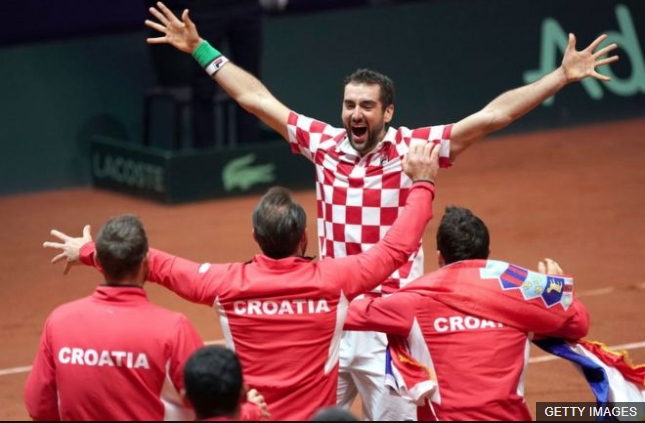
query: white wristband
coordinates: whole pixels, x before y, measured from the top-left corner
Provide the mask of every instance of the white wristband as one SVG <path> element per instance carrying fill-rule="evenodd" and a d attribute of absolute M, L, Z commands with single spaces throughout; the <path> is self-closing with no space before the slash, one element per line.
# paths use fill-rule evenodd
<path fill-rule="evenodd" d="M 218 57 L 209 64 L 205 69 L 206 72 L 212 77 L 214 76 L 216 72 L 220 70 L 228 61 L 229 63 L 229 59 L 223 55 L 221 55 Z"/>

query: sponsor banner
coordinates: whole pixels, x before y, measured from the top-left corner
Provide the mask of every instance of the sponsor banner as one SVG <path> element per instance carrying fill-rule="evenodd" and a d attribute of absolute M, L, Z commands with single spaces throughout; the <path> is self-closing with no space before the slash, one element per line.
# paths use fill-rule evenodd
<path fill-rule="evenodd" d="M 591 4 L 588 0 L 525 0 L 521 2 L 509 0 L 456 0 L 411 3 L 380 8 L 331 13 L 308 20 L 282 19 L 277 26 L 268 21 L 263 68 L 263 81 L 278 93 L 280 100 L 300 113 L 331 123 L 337 123 L 339 111 L 337 105 L 341 91 L 337 89 L 344 76 L 361 67 L 373 68 L 390 76 L 396 84 L 394 126 L 417 127 L 455 122 L 479 110 L 503 92 L 531 83 L 560 66 L 570 33 L 576 34 L 578 51 L 585 48 L 603 32 L 608 36 L 600 48 L 616 42 L 620 61 L 598 68 L 599 72 L 612 78 L 608 83 L 591 78 L 569 85 L 530 113 L 508 127 L 507 132 L 521 132 L 644 116 L 645 109 L 645 0 L 607 0 Z M 346 33 L 328 28 L 351 28 L 357 34 L 372 33 L 374 28 L 393 28 L 379 42 L 379 54 L 371 53 L 362 42 L 348 42 Z M 330 46 L 344 46 L 333 50 L 333 59 L 327 54 L 310 54 Z M 293 60 L 304 55 L 308 60 Z"/>
<path fill-rule="evenodd" d="M 313 189 L 315 178 L 313 165 L 304 157 L 292 154 L 286 141 L 271 142 L 233 149 L 219 149 L 180 151 L 168 151 L 96 136 L 91 145 L 92 178 L 94 186 L 168 203 L 176 203 L 234 196 L 262 193 L 272 186 L 278 185 L 293 189 Z"/>

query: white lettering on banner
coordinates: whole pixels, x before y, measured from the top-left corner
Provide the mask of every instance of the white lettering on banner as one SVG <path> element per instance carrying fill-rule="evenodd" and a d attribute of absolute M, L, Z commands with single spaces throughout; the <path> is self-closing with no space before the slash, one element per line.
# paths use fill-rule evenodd
<path fill-rule="evenodd" d="M 59 350 L 58 359 L 59 363 L 64 364 L 87 366 L 91 367 L 96 366 L 101 367 L 106 366 L 115 367 L 123 367 L 137 369 L 141 368 L 150 369 L 149 361 L 145 353 L 137 353 L 121 351 L 104 351 L 99 352 L 92 349 L 87 349 L 63 347 Z"/>
<path fill-rule="evenodd" d="M 324 299 L 317 300 L 313 299 L 296 299 L 292 300 L 263 300 L 235 301 L 233 305 L 234 314 L 243 315 L 282 315 L 305 314 L 320 314 L 330 312 L 330 309 L 326 300 Z"/>
<path fill-rule="evenodd" d="M 133 187 L 151 190 L 161 193 L 165 193 L 166 189 L 164 182 L 165 171 L 163 167 L 119 156 L 103 155 L 95 153 L 93 157 L 93 165 L 92 169 L 95 177 L 99 179 L 107 179 Z"/>
<path fill-rule="evenodd" d="M 499 328 L 504 327 L 504 325 L 490 320 L 481 319 L 471 316 L 467 316 L 463 317 L 459 316 L 452 316 L 450 317 L 440 317 L 434 320 L 434 327 L 435 331 L 441 333 L 450 331 L 450 332 L 482 329 L 491 328 Z"/>

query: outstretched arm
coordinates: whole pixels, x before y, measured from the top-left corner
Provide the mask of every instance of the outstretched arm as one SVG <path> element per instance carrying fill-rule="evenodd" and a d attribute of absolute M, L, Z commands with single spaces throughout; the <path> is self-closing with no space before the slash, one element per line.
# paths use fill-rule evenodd
<path fill-rule="evenodd" d="M 148 281 L 158 283 L 189 301 L 207 305 L 212 305 L 221 284 L 224 280 L 230 265 L 224 264 L 201 264 L 168 254 L 160 250 L 150 249 L 148 253 Z M 83 264 L 91 266 L 102 272 L 101 266 L 96 256 L 96 247 L 92 241 L 90 225 L 85 225 L 83 232 L 83 236 L 75 238 L 53 229 L 50 233 L 63 242 L 44 242 L 43 247 L 59 250 L 59 254 L 52 259 L 53 264 L 65 260 L 64 274 L 66 274 L 72 266 Z"/>
<path fill-rule="evenodd" d="M 214 80 L 243 108 L 257 117 L 288 140 L 287 125 L 290 110 L 275 98 L 265 86 L 255 77 L 229 61 L 214 74 Z M 193 54 L 204 41 L 200 36 L 195 25 L 189 16 L 188 10 L 184 10 L 180 21 L 163 3 L 157 2 L 157 8 L 151 7 L 150 12 L 158 19 L 159 23 L 148 20 L 144 21 L 147 26 L 165 35 L 159 37 L 146 39 L 149 44 L 169 44 L 181 51 Z"/>
<path fill-rule="evenodd" d="M 388 297 L 374 298 L 365 298 L 352 301 L 348 310 L 347 317 L 344 324 L 344 330 L 359 331 L 376 331 L 394 335 L 408 336 L 413 324 L 415 307 L 413 295 L 402 292 L 396 292 Z"/>
<path fill-rule="evenodd" d="M 463 119 L 454 125 L 452 132 L 451 147 L 450 155 L 453 160 L 471 145 L 491 133 L 502 129 L 535 108 L 548 98 L 555 94 L 568 84 L 590 77 L 606 82 L 611 79 L 597 72 L 595 68 L 617 61 L 619 56 L 603 57 L 618 47 L 615 43 L 594 52 L 605 39 L 606 35 L 600 36 L 583 51 L 575 51 L 576 39 L 574 35 L 570 33 L 569 41 L 561 66 L 552 72 L 533 83 L 507 92 L 496 98 L 480 111 L 473 114 Z"/>

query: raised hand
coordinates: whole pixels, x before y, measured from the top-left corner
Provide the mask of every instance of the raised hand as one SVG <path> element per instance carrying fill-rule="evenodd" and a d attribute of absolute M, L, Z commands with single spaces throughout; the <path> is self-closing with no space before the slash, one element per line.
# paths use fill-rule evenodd
<path fill-rule="evenodd" d="M 565 274 L 561 268 L 558 263 L 551 259 L 546 258 L 538 262 L 538 271 L 543 274 L 546 274 L 556 276 L 562 276 Z"/>
<path fill-rule="evenodd" d="M 424 180 L 435 182 L 439 169 L 439 158 L 440 144 L 426 143 L 424 144 L 412 144 L 403 161 L 403 170 L 413 181 Z"/>
<path fill-rule="evenodd" d="M 264 398 L 258 391 L 254 389 L 250 389 L 247 393 L 247 401 L 256 404 L 260 408 L 261 412 L 261 417 L 268 418 L 272 415 L 268 411 L 267 405 Z"/>
<path fill-rule="evenodd" d="M 73 266 L 80 264 L 80 248 L 87 243 L 92 241 L 91 230 L 90 226 L 86 225 L 83 230 L 83 236 L 78 238 L 73 238 L 57 230 L 52 230 L 51 235 L 64 242 L 63 243 L 55 242 L 45 242 L 43 245 L 44 248 L 51 248 L 61 250 L 62 252 L 53 258 L 51 262 L 55 264 L 65 259 L 64 275 L 65 273 L 66 275 Z"/>
<path fill-rule="evenodd" d="M 146 38 L 149 44 L 168 44 L 173 46 L 179 50 L 187 53 L 191 53 L 198 47 L 202 40 L 199 35 L 195 25 L 189 17 L 187 8 L 182 14 L 182 18 L 180 21 L 162 2 L 157 2 L 157 8 L 152 7 L 149 9 L 150 13 L 156 17 L 160 23 L 149 20 L 144 21 L 147 26 L 160 32 L 165 35 L 161 37 Z"/>
<path fill-rule="evenodd" d="M 569 82 L 578 81 L 587 77 L 592 77 L 605 82 L 610 81 L 610 78 L 597 72 L 595 68 L 601 66 L 617 61 L 620 58 L 616 55 L 610 57 L 602 58 L 619 46 L 612 44 L 594 52 L 603 41 L 608 37 L 605 33 L 595 40 L 585 49 L 581 51 L 576 51 L 576 38 L 574 34 L 569 34 L 569 42 L 563 58 L 562 67 Z"/>

